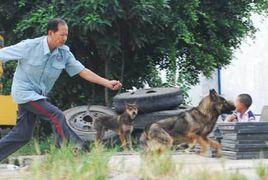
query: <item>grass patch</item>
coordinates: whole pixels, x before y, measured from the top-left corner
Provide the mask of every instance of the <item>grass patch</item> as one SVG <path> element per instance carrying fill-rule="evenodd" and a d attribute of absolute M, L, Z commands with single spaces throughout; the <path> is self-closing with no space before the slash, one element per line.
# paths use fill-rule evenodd
<path fill-rule="evenodd" d="M 176 179 L 187 180 L 227 180 L 225 179 L 232 180 L 246 180 L 247 178 L 243 175 L 237 171 L 233 173 L 226 170 L 224 168 L 220 170 L 216 170 L 212 168 L 206 169 L 198 167 L 194 164 L 190 165 L 182 162 L 175 162 L 170 152 L 168 151 L 160 155 L 154 153 L 143 155 L 141 157 L 141 167 L 140 169 L 141 179 L 148 180 L 157 180 L 161 179 L 170 180 Z"/>
<path fill-rule="evenodd" d="M 74 149 L 71 145 L 67 146 L 64 146 L 60 149 L 55 148 L 54 144 L 54 140 L 52 137 L 39 143 L 33 140 L 15 153 L 16 156 L 21 155 L 31 155 L 46 154 L 45 158 L 41 161 L 35 161 L 30 168 L 31 178 L 36 179 L 88 179 L 101 180 L 108 179 L 111 169 L 109 170 L 108 164 L 111 158 L 116 152 L 120 152 L 122 150 L 118 143 L 114 143 L 104 148 L 103 146 L 92 147 L 91 152 L 87 153 L 83 152 L 75 153 Z M 141 154 L 141 158 L 140 167 L 137 168 L 138 178 L 146 180 L 163 179 L 172 179 L 193 180 L 197 179 L 202 180 L 212 180 L 216 179 L 223 180 L 227 179 L 236 180 L 243 180 L 247 178 L 238 172 L 230 172 L 224 168 L 224 161 L 222 165 L 224 169 L 220 170 L 216 170 L 212 168 L 206 169 L 202 168 L 200 169 L 196 168 L 194 164 L 190 167 L 182 162 L 175 162 L 169 150 L 160 155 L 154 154 L 145 155 Z M 260 179 L 268 179 L 268 166 L 263 163 L 259 163 L 255 169 L 256 176 Z M 124 160 L 122 160 L 122 170 L 125 169 Z M 124 170 L 122 173 L 129 173 Z M 116 171 L 121 169 L 119 166 Z M 138 148 L 135 149 L 139 152 Z"/>
<path fill-rule="evenodd" d="M 108 175 L 109 175 L 108 164 L 110 158 L 114 152 L 106 149 L 100 146 L 96 147 L 93 147 L 90 153 L 75 153 L 73 146 L 65 146 L 60 149 L 51 148 L 50 152 L 47 156 L 42 162 L 38 161 L 34 163 L 31 169 L 33 173 L 34 179 L 93 179 L 102 180 L 107 179 Z"/>
<path fill-rule="evenodd" d="M 175 171 L 175 164 L 173 161 L 171 154 L 167 151 L 160 155 L 156 153 L 152 153 L 146 154 L 141 156 L 141 169 L 142 179 L 148 179 L 167 178 L 167 177 L 170 178 L 174 176 L 175 179 L 174 173 Z"/>
<path fill-rule="evenodd" d="M 243 175 L 237 171 L 238 172 L 232 173 L 228 172 L 223 170 L 224 171 L 217 171 L 211 170 L 203 171 L 205 170 L 199 171 L 193 170 L 192 174 L 190 174 L 183 179 L 192 180 L 198 179 L 201 180 L 247 180 L 247 178 Z"/>
<path fill-rule="evenodd" d="M 52 137 L 48 137 L 48 138 L 39 142 L 35 139 L 33 139 L 28 143 L 21 148 L 13 154 L 12 155 L 12 156 L 16 156 L 33 155 L 37 155 L 49 153 L 51 146 L 54 146 L 54 139 Z"/>
<path fill-rule="evenodd" d="M 256 172 L 257 176 L 261 179 L 268 179 L 268 169 L 267 165 L 263 164 L 264 163 L 259 163 L 256 168 Z"/>

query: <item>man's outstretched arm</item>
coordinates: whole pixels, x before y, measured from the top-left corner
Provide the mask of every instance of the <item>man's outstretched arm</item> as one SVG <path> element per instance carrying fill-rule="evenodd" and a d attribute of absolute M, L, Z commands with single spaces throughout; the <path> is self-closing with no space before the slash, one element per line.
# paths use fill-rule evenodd
<path fill-rule="evenodd" d="M 27 50 L 27 47 L 25 43 L 23 42 L 21 42 L 21 43 L 0 49 L 0 59 L 4 61 L 5 62 L 9 60 L 20 60 L 24 58 L 26 54 Z"/>
<path fill-rule="evenodd" d="M 122 86 L 123 85 L 119 82 L 121 81 L 113 80 L 108 80 L 104 78 L 101 77 L 90 70 L 86 68 L 84 69 L 79 73 L 80 77 L 81 77 L 90 82 L 101 85 L 108 88 L 112 90 L 119 90 Z"/>

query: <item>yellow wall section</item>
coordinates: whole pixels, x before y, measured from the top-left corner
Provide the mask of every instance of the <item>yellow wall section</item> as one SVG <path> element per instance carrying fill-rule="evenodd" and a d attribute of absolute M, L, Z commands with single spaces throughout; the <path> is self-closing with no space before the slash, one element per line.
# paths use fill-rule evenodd
<path fill-rule="evenodd" d="M 14 101 L 13 100 L 11 96 L 0 95 L 0 125 L 15 125 L 17 120 L 17 112 L 18 108 Z M 4 39 L 2 35 L 0 35 L 0 48 L 4 47 Z M 0 78 L 2 77 L 3 73 L 2 61 L 0 59 Z M 0 84 L 0 90 L 2 91 L 3 86 L 4 85 Z"/>
<path fill-rule="evenodd" d="M 0 125 L 14 125 L 16 124 L 17 114 L 17 109 L 18 109 L 17 105 L 13 100 L 11 96 L 8 96 L 0 95 Z"/>

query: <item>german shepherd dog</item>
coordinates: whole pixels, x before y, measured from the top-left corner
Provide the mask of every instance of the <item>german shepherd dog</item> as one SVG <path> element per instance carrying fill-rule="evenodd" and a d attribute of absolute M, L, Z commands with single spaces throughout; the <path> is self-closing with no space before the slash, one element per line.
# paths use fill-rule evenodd
<path fill-rule="evenodd" d="M 211 89 L 209 95 L 203 98 L 197 107 L 194 107 L 181 113 L 177 116 L 164 119 L 152 124 L 147 127 L 143 133 L 140 138 L 141 146 L 146 150 L 156 149 L 151 147 L 153 143 L 158 145 L 154 145 L 160 153 L 164 147 L 166 148 L 171 147 L 171 144 L 181 144 L 183 143 L 195 145 L 197 143 L 201 146 L 201 150 L 200 155 L 207 156 L 207 150 L 210 145 L 216 149 L 216 156 L 219 157 L 221 156 L 221 147 L 219 143 L 207 137 L 212 131 L 215 125 L 219 115 L 225 113 L 231 113 L 235 108 L 234 104 L 230 101 L 226 101 L 223 97 L 217 95 L 216 91 L 213 89 Z"/>
<path fill-rule="evenodd" d="M 132 149 L 132 145 L 131 134 L 133 130 L 134 124 L 134 120 L 136 116 L 138 113 L 138 109 L 136 105 L 134 104 L 126 104 L 125 109 L 125 110 L 121 115 L 115 116 L 103 116 L 96 119 L 95 118 L 94 125 L 95 129 L 97 132 L 96 136 L 96 140 L 97 142 L 101 142 L 104 135 L 105 131 L 110 130 L 111 130 L 115 131 L 118 135 L 120 139 L 121 143 L 121 145 L 125 151 L 127 149 L 127 145 L 128 143 L 130 149 Z"/>

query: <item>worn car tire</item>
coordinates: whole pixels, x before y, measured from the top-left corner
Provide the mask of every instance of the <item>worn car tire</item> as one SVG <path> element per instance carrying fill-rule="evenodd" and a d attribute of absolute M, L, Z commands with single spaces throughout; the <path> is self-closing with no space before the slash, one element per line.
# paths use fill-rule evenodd
<path fill-rule="evenodd" d="M 169 110 L 153 112 L 144 114 L 140 114 L 136 117 L 134 121 L 135 129 L 144 129 L 146 125 L 157 122 L 157 121 L 162 120 L 166 118 L 178 116 L 181 112 L 185 111 L 192 107 L 180 107 L 178 108 L 173 110 Z"/>
<path fill-rule="evenodd" d="M 153 112 L 173 109 L 179 106 L 183 101 L 183 96 L 182 91 L 178 88 L 151 88 L 149 89 L 141 89 L 134 92 L 128 92 L 117 95 L 113 98 L 113 105 L 112 105 L 116 112 L 120 113 L 124 111 L 126 102 L 127 103 L 134 103 L 138 106 L 139 110 L 139 114 Z"/>
<path fill-rule="evenodd" d="M 64 111 L 64 115 L 65 115 L 68 126 L 80 137 L 84 140 L 89 141 L 93 141 L 95 140 L 96 132 L 93 126 L 93 120 L 98 117 L 105 115 L 116 115 L 116 112 L 109 108 L 102 106 L 93 105 L 91 106 L 83 105 L 85 106 L 80 106 L 68 109 Z M 112 131 L 106 131 L 103 140 L 107 140 L 112 138 L 116 136 L 116 134 Z"/>

